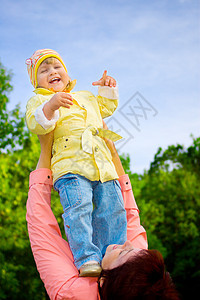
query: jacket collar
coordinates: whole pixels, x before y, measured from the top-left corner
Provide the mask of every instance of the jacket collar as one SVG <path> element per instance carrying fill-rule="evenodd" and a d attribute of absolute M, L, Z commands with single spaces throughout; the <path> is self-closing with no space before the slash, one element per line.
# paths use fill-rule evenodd
<path fill-rule="evenodd" d="M 34 93 L 38 94 L 47 95 L 55 94 L 57 92 L 54 92 L 52 88 L 52 90 L 50 90 L 43 88 L 36 88 L 34 91 Z M 76 84 L 76 79 L 75 79 L 71 81 L 70 82 L 69 84 L 64 91 L 65 92 L 69 93 L 73 89 Z"/>
<path fill-rule="evenodd" d="M 36 88 L 33 92 L 37 94 L 48 95 L 55 94 L 55 92 L 44 88 Z"/>

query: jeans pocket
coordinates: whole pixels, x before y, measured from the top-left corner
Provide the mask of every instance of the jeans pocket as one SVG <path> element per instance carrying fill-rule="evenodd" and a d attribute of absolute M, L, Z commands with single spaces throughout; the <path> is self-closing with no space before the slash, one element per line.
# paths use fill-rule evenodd
<path fill-rule="evenodd" d="M 60 200 L 63 207 L 64 212 L 66 213 L 70 208 L 78 206 L 81 202 L 82 197 L 81 196 L 81 191 L 79 183 L 77 177 L 74 175 L 72 175 L 62 179 L 62 183 L 58 189 L 59 194 L 60 196 Z"/>

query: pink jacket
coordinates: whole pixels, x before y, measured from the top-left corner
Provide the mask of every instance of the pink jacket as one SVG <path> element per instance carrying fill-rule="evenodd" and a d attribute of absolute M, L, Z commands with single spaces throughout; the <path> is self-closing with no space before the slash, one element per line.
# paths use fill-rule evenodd
<path fill-rule="evenodd" d="M 28 225 L 28 229 L 32 250 L 37 267 L 48 294 L 51 299 L 60 299 L 95 300 L 99 299 L 97 283 L 97 278 L 89 278 L 79 277 L 77 270 L 73 263 L 73 257 L 68 243 L 62 238 L 58 224 L 54 215 L 51 209 L 51 199 L 52 175 L 50 169 L 37 169 L 30 174 L 29 189 L 29 193 L 27 203 L 27 213 L 26 217 Z M 139 212 L 134 198 L 130 182 L 128 175 L 124 175 L 118 178 L 122 189 L 122 193 L 127 214 L 128 227 L 127 228 L 127 234 L 128 238 L 136 248 L 140 248 L 147 249 L 147 239 L 145 230 L 140 224 Z"/>

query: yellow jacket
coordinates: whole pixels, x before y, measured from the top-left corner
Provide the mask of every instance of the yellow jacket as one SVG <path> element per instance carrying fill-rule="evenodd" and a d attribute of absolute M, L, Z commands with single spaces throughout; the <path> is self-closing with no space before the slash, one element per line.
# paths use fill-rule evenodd
<path fill-rule="evenodd" d="M 99 95 L 95 97 L 93 94 L 87 91 L 71 92 L 73 99 L 73 104 L 70 108 L 60 107 L 56 114 L 55 118 L 49 121 L 45 117 L 42 111 L 44 104 L 51 99 L 55 92 L 39 88 L 35 90 L 36 95 L 31 98 L 27 104 L 26 117 L 27 125 L 30 131 L 38 135 L 43 135 L 54 130 L 54 140 L 53 144 L 51 166 L 54 182 L 63 175 L 69 172 L 82 175 L 92 181 L 99 180 L 103 182 L 118 178 L 115 168 L 113 164 L 111 154 L 102 137 L 106 137 L 115 141 L 122 138 L 111 131 L 103 129 L 102 119 L 112 115 L 118 104 L 118 99 L 112 99 L 116 98 L 114 88 L 106 87 L 99 87 Z M 108 93 L 111 99 L 106 98 Z"/>

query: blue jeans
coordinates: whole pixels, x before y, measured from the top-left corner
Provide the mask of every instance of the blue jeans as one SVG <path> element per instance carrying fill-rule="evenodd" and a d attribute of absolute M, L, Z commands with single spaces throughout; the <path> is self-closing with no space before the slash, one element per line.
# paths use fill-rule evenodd
<path fill-rule="evenodd" d="M 127 228 L 126 213 L 124 206 L 120 185 L 117 180 L 113 180 L 102 183 L 99 181 L 91 181 L 80 175 L 69 173 L 60 178 L 55 182 L 54 187 L 59 193 L 62 206 L 64 211 L 63 216 L 65 230 L 72 253 L 73 253 L 75 266 L 79 269 L 83 264 L 89 261 L 94 260 L 100 263 L 105 252 L 106 248 L 109 244 L 123 244 L 127 238 Z"/>

